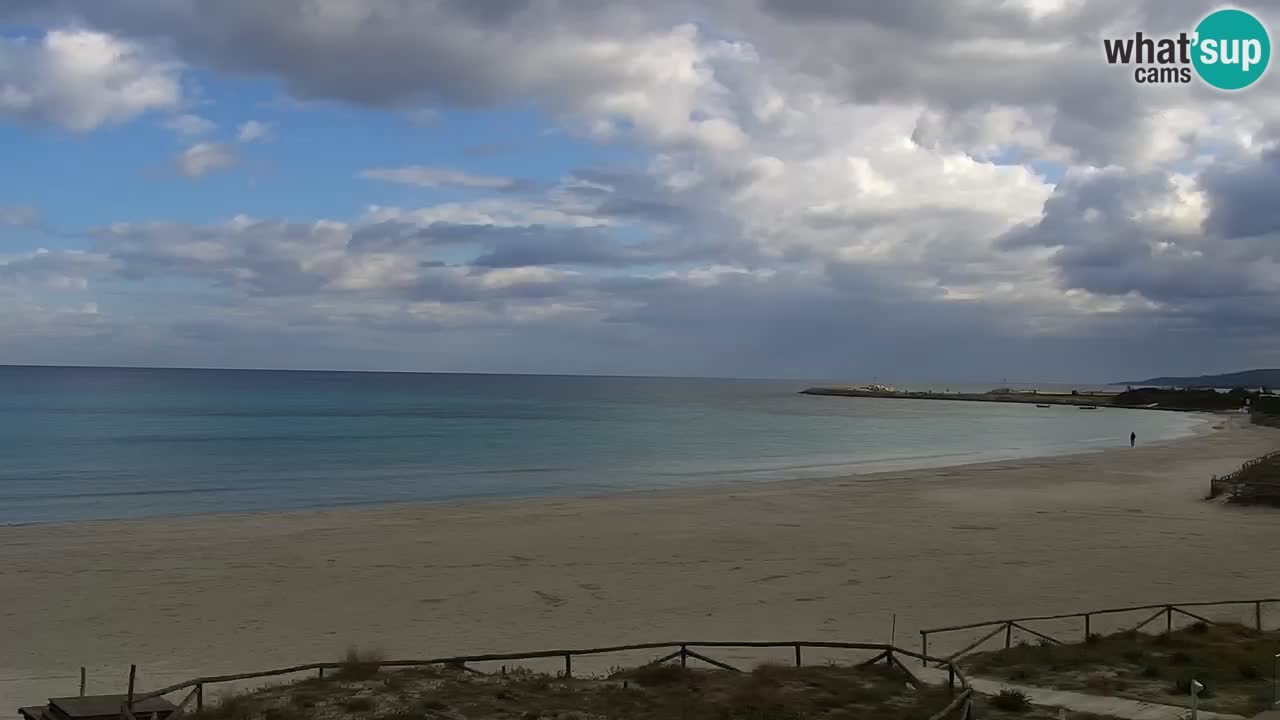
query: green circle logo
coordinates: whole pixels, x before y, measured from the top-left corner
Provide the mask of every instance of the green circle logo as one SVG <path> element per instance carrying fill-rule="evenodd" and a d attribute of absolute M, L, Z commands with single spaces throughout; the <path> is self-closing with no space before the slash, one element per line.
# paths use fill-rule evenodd
<path fill-rule="evenodd" d="M 1266 71 L 1270 56 L 1270 45 L 1268 33 L 1262 23 L 1250 13 L 1236 9 L 1222 9 L 1209 14 L 1195 27 L 1193 62 L 1196 71 L 1205 82 L 1216 88 L 1224 90 L 1239 90 L 1256 82 Z"/>

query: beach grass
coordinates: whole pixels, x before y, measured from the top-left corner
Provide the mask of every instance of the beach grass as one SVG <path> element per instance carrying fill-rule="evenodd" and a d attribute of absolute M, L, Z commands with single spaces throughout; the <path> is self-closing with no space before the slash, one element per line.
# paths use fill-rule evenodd
<path fill-rule="evenodd" d="M 996 678 L 1015 683 L 1186 706 L 1190 704 L 1190 681 L 1196 680 L 1206 687 L 1200 696 L 1204 708 L 1246 716 L 1269 709 L 1272 692 L 1272 666 L 1275 654 L 1280 651 L 1280 632 L 1259 633 L 1242 625 L 1198 623 L 1168 634 L 1152 635 L 1132 631 L 1093 637 L 1087 642 L 1065 645 L 1037 643 L 971 655 L 961 662 L 975 676 Z"/>

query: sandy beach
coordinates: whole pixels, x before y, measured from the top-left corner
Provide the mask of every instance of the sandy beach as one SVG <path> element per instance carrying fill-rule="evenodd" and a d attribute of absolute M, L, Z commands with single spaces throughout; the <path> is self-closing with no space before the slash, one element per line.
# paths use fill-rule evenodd
<path fill-rule="evenodd" d="M 1280 446 L 1280 430 L 1248 426 L 1241 418 L 1215 418 L 1205 432 L 1189 439 L 1089 454 L 860 476 L 584 498 L 407 505 L 270 514 L 0 527 L 0 710 L 75 692 L 79 666 L 89 666 L 89 692 L 122 691 L 129 663 L 138 663 L 142 689 L 200 674 L 245 671 L 336 658 L 352 643 L 404 658 L 677 639 L 812 639 L 886 641 L 894 612 L 900 642 L 918 648 L 918 628 L 1012 615 L 1072 611 L 1112 605 L 1275 596 L 1280 593 L 1280 568 L 1269 551 L 1280 545 L 1280 514 L 1201 502 L 1210 476 Z"/>

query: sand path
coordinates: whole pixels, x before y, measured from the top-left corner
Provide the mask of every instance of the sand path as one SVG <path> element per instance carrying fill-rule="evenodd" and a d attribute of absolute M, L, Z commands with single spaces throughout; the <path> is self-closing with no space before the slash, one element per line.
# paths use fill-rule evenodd
<path fill-rule="evenodd" d="M 755 484 L 577 499 L 549 499 L 0 528 L 0 712 L 54 694 L 74 694 L 79 665 L 89 665 L 90 692 L 120 691 L 130 662 L 138 662 L 144 688 L 196 675 L 334 659 L 351 643 L 378 647 L 391 656 L 420 656 L 678 639 L 827 639 L 885 641 L 895 612 L 900 641 L 915 648 L 918 628 L 1016 614 L 1063 612 L 1118 604 L 1280 596 L 1280 513 L 1201 502 L 1210 474 L 1226 472 L 1248 458 L 1280 447 L 1280 432 L 1229 419 L 1225 429 L 1182 441 L 1089 454 L 813 481 Z"/>

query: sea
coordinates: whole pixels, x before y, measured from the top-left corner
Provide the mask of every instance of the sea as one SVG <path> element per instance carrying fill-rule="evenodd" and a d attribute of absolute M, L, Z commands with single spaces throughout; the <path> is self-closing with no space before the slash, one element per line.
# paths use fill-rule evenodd
<path fill-rule="evenodd" d="M 1204 418 L 1183 413 L 1113 409 L 1081 411 L 1074 408 L 974 402 L 823 397 L 797 394 L 804 387 L 835 382 L 765 380 L 240 370 L 0 366 L 0 525 L 221 513 L 236 513 L 405 502 L 573 495 L 837 476 L 1081 452 L 1128 445 L 1130 431 L 1143 443 L 1193 434 Z M 901 388 L 965 391 L 988 390 L 991 386 L 916 384 Z"/>

